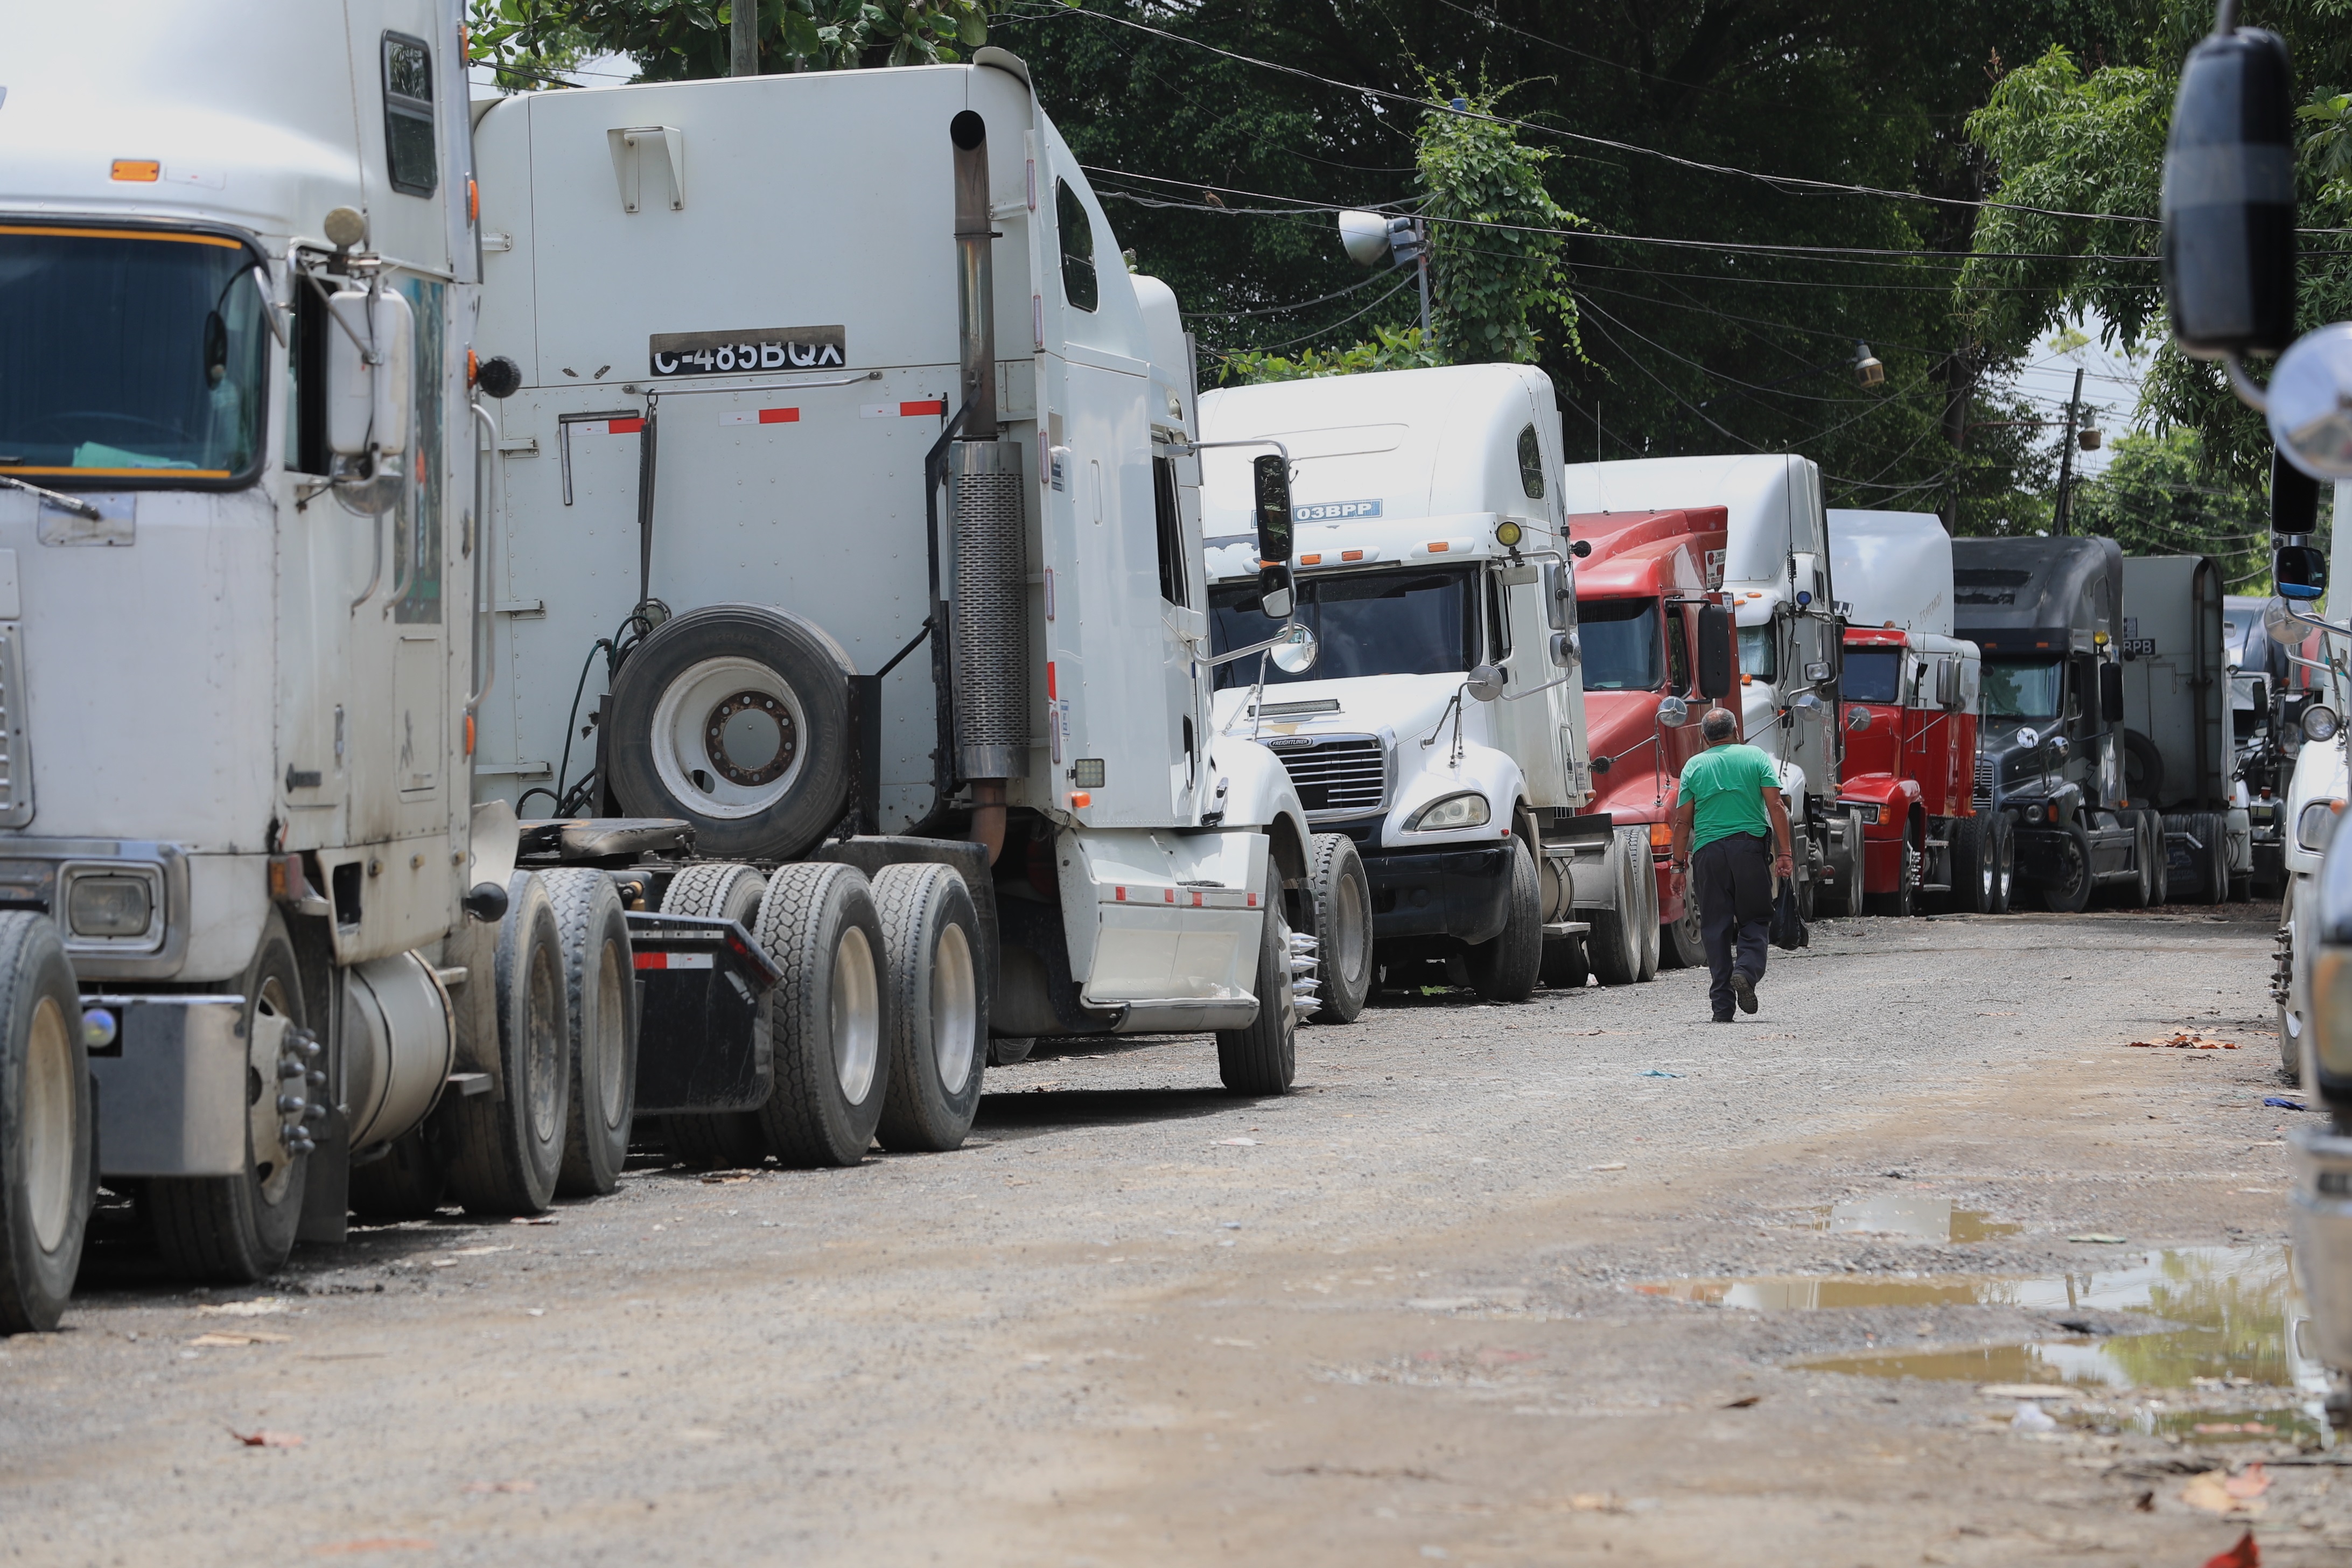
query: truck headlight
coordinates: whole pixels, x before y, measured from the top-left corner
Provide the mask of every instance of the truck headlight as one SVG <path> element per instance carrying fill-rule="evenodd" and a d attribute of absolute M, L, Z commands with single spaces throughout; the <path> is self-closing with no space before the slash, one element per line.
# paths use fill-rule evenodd
<path fill-rule="evenodd" d="M 2336 817 L 2344 810 L 2345 803 L 2342 799 L 2328 798 L 2310 802 L 2302 810 L 2297 818 L 2296 837 L 2300 847 L 2315 852 L 2326 850 L 2333 833 Z"/>
<path fill-rule="evenodd" d="M 2305 708 L 2300 722 L 2305 737 L 2312 742 L 2325 742 L 2335 738 L 2341 727 L 2340 719 L 2334 710 L 2315 701 Z"/>
<path fill-rule="evenodd" d="M 1842 800 L 1838 802 L 1839 809 L 1857 813 L 1864 825 L 1877 825 L 1881 816 L 1881 806 L 1878 803 Z"/>
<path fill-rule="evenodd" d="M 1483 826 L 1489 822 L 1491 815 L 1488 804 L 1484 795 L 1475 793 L 1463 793 L 1444 797 L 1418 810 L 1405 823 L 1404 831 L 1412 832 L 1462 829 Z"/>
<path fill-rule="evenodd" d="M 76 936 L 119 939 L 145 935 L 152 922 L 153 908 L 152 889 L 144 879 L 129 876 L 85 876 L 73 880 L 68 899 L 68 921 Z"/>

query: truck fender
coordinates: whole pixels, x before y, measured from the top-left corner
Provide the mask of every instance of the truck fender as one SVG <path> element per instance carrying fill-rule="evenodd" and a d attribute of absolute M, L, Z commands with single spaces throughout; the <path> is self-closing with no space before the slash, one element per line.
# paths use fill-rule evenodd
<path fill-rule="evenodd" d="M 1228 828 L 1258 827 L 1266 830 L 1272 842 L 1269 847 L 1286 884 L 1295 886 L 1307 875 L 1307 847 L 1313 837 L 1301 803 L 1287 773 L 1276 754 L 1262 743 L 1239 737 L 1221 736 L 1214 741 L 1209 752 L 1210 773 L 1223 801 L 1223 825 Z"/>
<path fill-rule="evenodd" d="M 1419 773 L 1402 776 L 1414 747 L 1411 740 L 1398 742 L 1399 776 L 1394 782 L 1395 795 L 1383 826 L 1383 841 L 1389 843 L 1423 843 L 1422 836 L 1404 837 L 1404 825 L 1415 811 L 1440 796 L 1475 789 L 1486 797 L 1491 814 L 1489 824 L 1454 836 L 1471 842 L 1483 842 L 1512 829 L 1527 798 L 1524 774 L 1517 761 L 1502 750 L 1474 743 L 1465 744 L 1458 765 L 1443 739 L 1423 754 L 1429 760 Z M 1441 836 L 1429 841 L 1446 842 Z"/>
<path fill-rule="evenodd" d="M 1888 841 L 1901 838 L 1911 817 L 1920 810 L 1921 791 L 1916 780 L 1884 774 L 1871 774 L 1843 781 L 1839 793 L 1840 805 L 1853 803 L 1878 806 L 1878 821 L 1864 826 L 1865 840 Z"/>

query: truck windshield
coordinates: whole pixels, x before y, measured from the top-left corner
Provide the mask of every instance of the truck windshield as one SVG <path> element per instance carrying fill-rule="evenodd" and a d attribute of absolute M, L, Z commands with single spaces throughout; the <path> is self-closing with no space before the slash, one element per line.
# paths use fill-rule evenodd
<path fill-rule="evenodd" d="M 1375 676 L 1461 673 L 1476 662 L 1477 625 L 1474 568 L 1452 569 L 1304 576 L 1297 582 L 1298 620 L 1315 632 L 1320 647 L 1317 663 L 1305 672 L 1287 673 L 1265 660 L 1267 685 Z M 1211 597 L 1213 649 L 1219 652 L 1266 639 L 1277 626 L 1261 614 L 1255 584 L 1236 584 L 1213 589 Z M 1258 679 L 1260 659 L 1247 657 L 1216 668 L 1216 688 L 1252 686 Z"/>
<path fill-rule="evenodd" d="M 2063 688 L 2062 662 L 2054 659 L 1986 659 L 1982 663 L 1981 702 L 1984 716 L 2048 721 L 2059 715 Z"/>
<path fill-rule="evenodd" d="M 1847 701 L 1890 704 L 1901 701 L 1900 685 L 1901 654 L 1897 648 L 1856 648 L 1850 647 L 1844 652 L 1840 684 L 1841 699 Z"/>
<path fill-rule="evenodd" d="M 1579 600 L 1578 614 L 1583 689 L 1589 691 L 1657 689 L 1664 679 L 1658 600 L 1643 598 L 1608 599 Z"/>
<path fill-rule="evenodd" d="M 51 480 L 236 479 L 256 468 L 263 442 L 266 325 L 260 292 L 244 274 L 255 265 L 250 252 L 231 238 L 204 234 L 0 224 L 0 471 Z"/>

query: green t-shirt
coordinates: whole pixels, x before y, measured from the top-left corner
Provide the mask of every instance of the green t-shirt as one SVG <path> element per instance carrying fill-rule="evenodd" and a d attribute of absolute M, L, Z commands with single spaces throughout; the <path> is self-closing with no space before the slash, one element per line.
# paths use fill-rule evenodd
<path fill-rule="evenodd" d="M 1680 801 L 1696 805 L 1692 850 L 1734 834 L 1770 835 L 1771 826 L 1760 792 L 1779 785 L 1770 760 L 1759 750 L 1747 743 L 1733 742 L 1715 746 L 1688 759 L 1680 776 Z"/>

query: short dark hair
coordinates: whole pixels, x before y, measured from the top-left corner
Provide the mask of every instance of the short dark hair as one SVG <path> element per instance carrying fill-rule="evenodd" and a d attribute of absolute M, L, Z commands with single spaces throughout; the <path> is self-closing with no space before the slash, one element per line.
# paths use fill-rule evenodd
<path fill-rule="evenodd" d="M 1710 744 L 1718 744 L 1735 738 L 1738 730 L 1736 717 L 1727 710 L 1718 707 L 1710 710 L 1704 717 L 1702 723 L 1703 737 Z"/>

